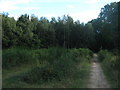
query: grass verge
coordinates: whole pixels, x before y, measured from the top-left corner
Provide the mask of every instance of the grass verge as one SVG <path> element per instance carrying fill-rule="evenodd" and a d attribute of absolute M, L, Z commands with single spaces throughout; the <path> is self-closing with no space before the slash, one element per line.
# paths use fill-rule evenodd
<path fill-rule="evenodd" d="M 99 60 L 101 63 L 102 68 L 104 73 L 105 74 L 108 81 L 111 86 L 111 88 L 118 88 L 118 75 L 119 77 L 118 73 L 119 69 L 119 65 L 118 61 L 119 61 L 118 55 L 113 53 L 114 52 L 110 52 L 106 50 L 101 50 L 98 55 L 99 55 Z"/>
<path fill-rule="evenodd" d="M 11 49 L 3 51 L 3 56 L 4 62 L 3 62 L 5 66 L 3 66 L 3 88 L 85 88 L 88 76 L 91 63 L 90 61 L 92 57 L 92 53 L 90 50 L 86 49 L 72 49 L 54 48 L 48 48 L 50 49 L 31 50 L 24 50 L 18 51 L 21 49 L 14 50 L 16 49 L 11 50 Z M 21 58 L 23 52 L 25 59 L 25 60 L 21 60 L 22 59 L 24 59 L 23 57 Z M 20 60 L 22 61 L 16 61 L 19 60 Z M 8 67 L 4 67 L 7 66 L 8 64 Z M 29 58 L 26 57 L 29 56 Z M 20 53 L 20 57 L 19 55 Z"/>

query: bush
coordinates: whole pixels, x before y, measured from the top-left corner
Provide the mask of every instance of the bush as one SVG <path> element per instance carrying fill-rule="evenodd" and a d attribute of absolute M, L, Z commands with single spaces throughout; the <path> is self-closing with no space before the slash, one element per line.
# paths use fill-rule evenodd
<path fill-rule="evenodd" d="M 72 54 L 73 53 L 67 52 L 69 53 L 63 53 L 60 58 L 56 60 L 53 64 L 53 67 L 54 71 L 58 73 L 60 77 L 61 76 L 62 78 L 62 76 L 65 77 L 69 75 L 74 73 L 74 72 L 77 68 L 76 67 L 78 63 L 75 62 L 75 58 L 76 59 Z"/>
<path fill-rule="evenodd" d="M 79 50 L 81 56 L 87 58 L 87 60 L 90 60 L 93 56 L 93 52 L 90 50 L 86 48 L 87 49 L 83 48 L 79 48 L 78 50 Z"/>
<path fill-rule="evenodd" d="M 50 63 L 51 63 L 56 59 L 57 59 L 61 56 L 64 51 L 67 51 L 65 49 L 61 48 L 50 48 L 48 49 L 44 49 L 34 50 L 34 52 L 36 55 L 40 63 L 46 62 L 46 61 Z"/>
<path fill-rule="evenodd" d="M 78 48 L 80 49 L 74 49 L 72 50 L 73 54 L 76 58 L 77 58 L 79 59 L 75 61 L 81 61 L 79 60 L 84 61 L 90 61 L 90 60 L 93 56 L 93 52 L 91 50 L 83 48 Z"/>
<path fill-rule="evenodd" d="M 3 68 L 8 68 L 18 66 L 22 64 L 30 63 L 35 61 L 36 57 L 34 53 L 31 51 L 27 49 L 15 48 L 10 48 L 12 49 L 3 50 L 2 57 L 3 57 L 2 60 L 3 58 L 2 62 Z"/>
<path fill-rule="evenodd" d="M 33 63 L 33 62 L 37 64 L 33 69 L 27 72 L 22 75 L 20 75 L 21 80 L 28 83 L 41 83 L 42 81 L 47 82 L 53 80 L 59 80 L 59 81 L 63 79 L 71 76 L 71 77 L 77 75 L 79 70 L 77 65 L 83 61 L 90 59 L 91 55 L 91 51 L 87 49 L 75 49 L 69 50 L 71 49 L 57 48 L 51 48 L 47 49 L 31 50 L 27 49 L 11 48 L 13 49 L 5 50 L 4 49 L 3 58 L 3 66 L 6 67 L 12 67 L 27 63 Z"/>
<path fill-rule="evenodd" d="M 34 52 L 37 54 L 37 55 L 41 64 L 41 62 L 47 62 L 43 64 L 46 64 L 43 67 L 39 66 L 38 66 L 32 70 L 28 73 L 25 74 L 22 78 L 24 79 L 21 79 L 29 83 L 36 82 L 36 83 L 42 81 L 58 80 L 60 80 L 64 78 L 74 74 L 76 72 L 77 68 L 78 67 L 76 67 L 78 63 L 75 62 L 75 58 L 71 52 L 64 49 L 56 48 L 49 48 L 51 49 L 38 50 Z"/>
<path fill-rule="evenodd" d="M 108 51 L 106 50 L 101 50 L 98 54 L 99 61 L 101 62 L 107 57 L 105 56 L 109 56 L 108 53 Z"/>
<path fill-rule="evenodd" d="M 57 79 L 59 80 L 59 78 L 57 74 L 53 71 L 50 71 L 48 67 L 34 67 L 33 69 L 28 72 L 25 73 L 19 76 L 20 79 L 22 79 L 20 80 L 25 82 L 28 83 L 40 83 L 49 81 L 54 79 L 58 80 Z"/>
<path fill-rule="evenodd" d="M 114 49 L 112 52 L 110 52 L 106 50 L 101 50 L 98 54 L 99 60 L 101 63 L 102 67 L 104 71 L 107 76 L 107 77 L 110 82 L 113 88 L 114 87 L 119 87 L 117 86 L 118 84 L 118 78 L 119 64 L 119 58 L 117 54 L 118 53 L 113 53 Z"/>

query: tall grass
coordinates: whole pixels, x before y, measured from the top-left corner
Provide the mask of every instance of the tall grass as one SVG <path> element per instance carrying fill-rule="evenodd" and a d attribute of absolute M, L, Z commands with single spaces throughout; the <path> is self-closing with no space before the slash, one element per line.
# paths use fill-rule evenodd
<path fill-rule="evenodd" d="M 2 64 L 3 68 L 9 68 L 19 66 L 22 64 L 26 64 L 34 62 L 36 60 L 36 56 L 33 52 L 33 51 L 27 49 L 17 48 L 10 48 L 12 49 L 3 50 L 2 57 Z"/>
<path fill-rule="evenodd" d="M 110 52 L 106 50 L 101 50 L 98 55 L 99 55 L 99 61 L 101 62 L 102 66 L 103 69 L 105 74 L 106 74 L 107 78 L 111 85 L 111 87 L 115 88 L 118 87 L 118 72 L 120 68 L 119 69 L 119 64 L 118 60 L 119 62 L 118 54 L 115 53 L 117 52 Z"/>
<path fill-rule="evenodd" d="M 3 68 L 7 68 L 18 67 L 23 64 L 30 64 L 34 63 L 34 67 L 30 70 L 24 73 L 19 74 L 17 77 L 21 81 L 30 84 L 47 82 L 51 81 L 50 82 L 55 80 L 56 81 L 63 81 L 64 79 L 69 77 L 70 78 L 77 77 L 81 72 L 81 75 L 86 72 L 85 69 L 78 68 L 79 64 L 83 62 L 90 62 L 90 60 L 92 57 L 92 51 L 91 51 L 88 49 L 81 49 L 83 48 L 77 49 L 70 49 L 58 48 L 40 49 L 34 50 L 18 48 L 12 48 L 3 51 Z M 14 78 L 13 76 L 12 80 Z M 86 65 L 88 64 L 83 64 Z M 82 64 L 81 65 L 82 67 Z"/>

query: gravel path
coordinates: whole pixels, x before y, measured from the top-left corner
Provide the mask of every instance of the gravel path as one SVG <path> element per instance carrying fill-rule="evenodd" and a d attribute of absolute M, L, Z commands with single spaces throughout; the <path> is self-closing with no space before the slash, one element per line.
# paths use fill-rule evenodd
<path fill-rule="evenodd" d="M 88 88 L 110 88 L 110 87 L 103 73 L 102 69 L 100 65 L 97 61 L 97 56 L 98 55 L 94 54 L 93 61 L 94 61 L 92 65 L 90 75 L 90 79 L 88 84 Z"/>

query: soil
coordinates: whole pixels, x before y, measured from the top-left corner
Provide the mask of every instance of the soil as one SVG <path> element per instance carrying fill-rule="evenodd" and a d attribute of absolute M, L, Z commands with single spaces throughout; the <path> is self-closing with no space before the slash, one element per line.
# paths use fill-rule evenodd
<path fill-rule="evenodd" d="M 97 61 L 98 59 L 97 58 L 97 54 L 94 54 L 93 58 L 93 62 L 91 67 L 90 76 L 89 83 L 88 84 L 88 88 L 110 88 L 110 86 L 107 81 L 102 69 L 99 62 Z"/>

